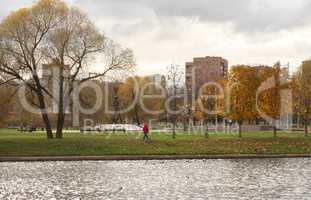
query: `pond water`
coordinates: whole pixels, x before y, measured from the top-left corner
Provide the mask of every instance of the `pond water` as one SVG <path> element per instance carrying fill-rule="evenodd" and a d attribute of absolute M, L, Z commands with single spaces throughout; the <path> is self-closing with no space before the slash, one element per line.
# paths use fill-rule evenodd
<path fill-rule="evenodd" d="M 47 162 L 21 163 L 0 163 L 0 199 L 145 199 L 243 199 L 311 199 L 311 159 L 300 159 L 253 159 L 231 160 L 189 160 L 167 161 L 123 161 Z"/>

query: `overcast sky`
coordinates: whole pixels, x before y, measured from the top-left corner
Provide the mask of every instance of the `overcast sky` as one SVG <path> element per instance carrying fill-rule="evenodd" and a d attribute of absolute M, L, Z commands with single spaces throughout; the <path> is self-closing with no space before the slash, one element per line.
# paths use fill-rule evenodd
<path fill-rule="evenodd" d="M 280 60 L 284 64 L 289 62 L 292 69 L 303 60 L 311 57 L 311 0 L 190 0 L 65 0 L 71 5 L 77 6 L 84 10 L 105 34 L 121 44 L 134 50 L 139 74 L 164 73 L 167 65 L 174 63 L 182 65 L 187 61 L 191 61 L 192 57 L 205 56 L 221 56 L 229 60 L 229 65 L 240 64 L 271 64 Z M 5 17 L 10 11 L 33 4 L 34 0 L 1 0 L 0 18 Z"/>

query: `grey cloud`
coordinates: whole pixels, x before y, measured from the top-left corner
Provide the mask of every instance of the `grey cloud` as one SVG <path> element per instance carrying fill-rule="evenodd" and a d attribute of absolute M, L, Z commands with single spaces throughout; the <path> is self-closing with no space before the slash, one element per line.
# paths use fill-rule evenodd
<path fill-rule="evenodd" d="M 74 3 L 83 9 L 87 10 L 90 14 L 97 17 L 101 17 L 106 18 L 104 17 L 123 19 L 129 19 L 145 17 L 148 15 L 152 14 L 152 10 L 142 2 L 138 0 L 139 1 L 131 0 L 87 0 L 89 1 L 82 0 L 78 0 Z"/>
<path fill-rule="evenodd" d="M 311 7 L 309 2 L 302 0 L 298 0 L 294 1 L 290 0 L 216 0 L 195 0 L 190 3 L 186 0 L 179 0 L 175 7 L 171 6 L 171 10 L 167 9 L 163 6 L 157 8 L 157 12 L 166 14 L 166 16 L 170 16 L 174 15 L 179 16 L 198 17 L 203 22 L 229 22 L 236 26 L 238 31 L 272 31 L 284 29 L 287 29 L 304 24 L 310 19 L 311 15 L 309 11 Z M 160 2 L 164 2 L 164 0 L 160 0 Z M 161 4 L 165 6 L 165 3 Z"/>
<path fill-rule="evenodd" d="M 197 18 L 200 22 L 232 23 L 236 30 L 241 32 L 274 31 L 289 29 L 297 26 L 304 25 L 311 19 L 311 14 L 309 11 L 311 7 L 311 3 L 304 0 L 298 0 L 294 1 L 290 0 L 191 0 L 129 0 L 93 0 L 87 1 L 81 0 L 77 0 L 77 4 L 86 9 L 93 14 L 104 17 L 108 17 L 132 19 L 135 18 L 147 19 L 154 16 L 161 20 L 164 20 L 171 17 L 176 17 Z"/>
<path fill-rule="evenodd" d="M 240 32 L 259 32 L 276 31 L 289 29 L 310 23 L 311 17 L 311 1 L 301 0 L 212 0 L 124 0 L 64 0 L 83 9 L 96 19 L 105 20 L 105 18 L 110 18 L 126 20 L 133 20 L 137 19 L 149 21 L 152 17 L 162 21 L 169 20 L 170 18 L 179 17 L 194 18 L 204 23 L 208 22 L 219 23 L 231 23 L 236 30 Z M 2 0 L 2 5 L 0 9 L 0 18 L 4 18 L 11 10 L 30 5 L 34 2 L 30 0 Z M 140 22 L 136 24 L 147 24 L 147 22 Z"/>
<path fill-rule="evenodd" d="M 117 23 L 113 25 L 111 30 L 113 33 L 117 33 L 121 35 L 129 35 L 127 36 L 134 34 L 138 32 L 145 32 L 147 29 L 149 33 L 150 32 L 154 30 L 159 24 L 147 19 L 143 20 L 140 20 L 132 23 L 131 21 L 127 21 L 127 20 L 120 22 Z"/>

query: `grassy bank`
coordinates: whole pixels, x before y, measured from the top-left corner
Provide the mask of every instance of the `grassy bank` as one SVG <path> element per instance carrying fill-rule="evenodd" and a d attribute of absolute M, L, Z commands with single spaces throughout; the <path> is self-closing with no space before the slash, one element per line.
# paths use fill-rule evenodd
<path fill-rule="evenodd" d="M 304 138 L 302 133 L 279 133 L 277 138 L 273 138 L 272 132 L 262 132 L 244 133 L 242 139 L 234 135 L 227 135 L 223 134 L 213 135 L 207 140 L 201 135 L 195 134 L 182 134 L 177 135 L 177 139 L 173 140 L 170 135 L 162 133 L 153 133 L 151 136 L 151 141 L 148 143 L 143 142 L 142 139 L 135 134 L 124 135 L 124 134 L 113 135 L 101 134 L 101 135 L 73 133 L 65 133 L 64 138 L 60 140 L 55 139 L 51 140 L 47 140 L 44 133 L 21 133 L 11 130 L 0 130 L 0 156 L 77 156 L 82 155 L 86 156 L 105 155 L 188 155 L 199 154 L 203 155 L 210 154 L 295 154 L 303 154 L 301 153 L 311 154 L 311 138 Z"/>

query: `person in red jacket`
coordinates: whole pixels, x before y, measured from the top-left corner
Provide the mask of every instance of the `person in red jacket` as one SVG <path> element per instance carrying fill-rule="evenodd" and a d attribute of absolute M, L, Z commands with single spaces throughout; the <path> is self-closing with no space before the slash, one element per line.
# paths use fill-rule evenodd
<path fill-rule="evenodd" d="M 144 123 L 143 130 L 144 135 L 143 139 L 144 141 L 148 141 L 149 139 L 148 135 L 149 133 L 149 128 L 147 123 Z"/>

